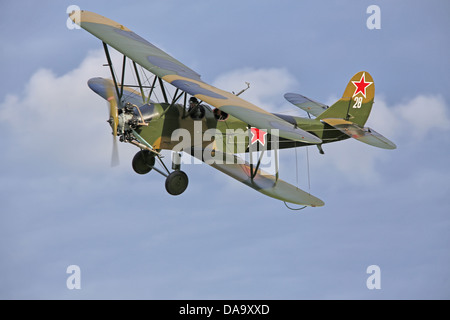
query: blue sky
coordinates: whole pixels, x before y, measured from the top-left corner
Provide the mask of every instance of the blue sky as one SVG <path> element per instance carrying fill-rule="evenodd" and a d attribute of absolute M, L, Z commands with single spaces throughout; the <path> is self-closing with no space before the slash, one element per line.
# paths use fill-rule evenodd
<path fill-rule="evenodd" d="M 1 38 L 3 42 L 0 63 L 2 74 L 0 97 L 1 166 L 0 265 L 0 299 L 450 299 L 450 289 L 449 144 L 450 119 L 448 14 L 450 6 L 447 1 L 282 1 L 170 1 L 95 1 L 2 1 Z M 315 148 L 308 148 L 312 193 L 326 202 L 324 207 L 292 212 L 277 200 L 266 197 L 205 165 L 186 165 L 183 169 L 190 178 L 187 192 L 175 198 L 165 193 L 163 177 L 154 173 L 140 177 L 131 170 L 131 159 L 136 151 L 134 146 L 119 144 L 121 165 L 110 168 L 111 140 L 106 104 L 86 86 L 89 77 L 108 76 L 100 42 L 84 30 L 68 30 L 66 8 L 72 4 L 118 21 L 197 71 L 203 80 L 227 90 L 239 91 L 249 80 L 251 87 L 242 97 L 271 111 L 294 112 L 282 94 L 294 91 L 328 104 L 340 98 L 350 77 L 361 69 L 372 73 L 376 88 L 375 103 L 367 125 L 391 139 L 399 146 L 395 151 L 382 150 L 351 140 L 324 146 L 325 155 L 320 155 Z M 294 149 L 281 152 L 280 177 L 307 190 L 306 149 L 298 149 L 298 176 L 296 170 Z M 381 30 L 367 29 L 367 6 L 374 4 L 381 8 Z M 381 290 L 368 290 L 366 268 L 376 264 L 381 270 Z M 81 271 L 81 290 L 68 290 L 66 268 L 77 264 Z"/>

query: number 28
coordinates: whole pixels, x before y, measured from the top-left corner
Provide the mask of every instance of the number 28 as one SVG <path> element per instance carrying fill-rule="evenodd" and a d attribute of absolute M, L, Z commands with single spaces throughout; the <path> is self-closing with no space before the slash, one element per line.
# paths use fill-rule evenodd
<path fill-rule="evenodd" d="M 353 108 L 361 108 L 363 99 L 363 97 L 356 97 L 354 98 L 355 104 L 354 103 Z"/>

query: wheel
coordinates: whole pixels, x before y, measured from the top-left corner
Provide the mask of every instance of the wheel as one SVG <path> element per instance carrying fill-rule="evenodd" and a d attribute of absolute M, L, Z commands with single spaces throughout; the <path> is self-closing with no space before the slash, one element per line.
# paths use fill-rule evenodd
<path fill-rule="evenodd" d="M 134 171 L 139 174 L 146 174 L 150 172 L 155 163 L 155 157 L 150 151 L 146 150 L 142 150 L 138 152 L 137 152 L 132 161 L 132 166 Z"/>
<path fill-rule="evenodd" d="M 165 186 L 168 193 L 172 195 L 178 195 L 184 192 L 186 189 L 188 185 L 188 178 L 186 174 L 182 171 L 172 171 L 174 172 L 170 173 L 166 179 Z"/>

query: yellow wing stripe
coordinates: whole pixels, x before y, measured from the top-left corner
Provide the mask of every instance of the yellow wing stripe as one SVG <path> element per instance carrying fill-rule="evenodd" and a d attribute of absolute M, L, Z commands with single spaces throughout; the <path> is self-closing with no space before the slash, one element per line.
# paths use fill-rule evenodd
<path fill-rule="evenodd" d="M 168 75 L 161 78 L 171 84 L 175 81 L 179 80 L 187 82 L 198 85 L 199 88 L 212 93 L 218 95 L 222 96 L 224 98 L 215 98 L 214 96 L 200 93 L 194 95 L 199 99 L 207 103 L 212 105 L 217 108 L 227 105 L 234 105 L 252 110 L 256 112 L 264 113 L 269 115 L 270 113 L 263 109 L 262 109 L 247 101 L 242 99 L 235 95 L 231 93 L 217 88 L 204 82 L 185 77 L 178 75 Z"/>
<path fill-rule="evenodd" d="M 82 10 L 80 11 L 73 11 L 73 12 L 69 14 L 69 16 L 75 23 L 79 24 L 81 19 L 80 20 L 81 13 L 82 15 L 82 22 L 87 22 L 101 24 L 110 26 L 126 31 L 131 31 L 131 30 L 120 24 L 110 19 L 92 12 Z"/>

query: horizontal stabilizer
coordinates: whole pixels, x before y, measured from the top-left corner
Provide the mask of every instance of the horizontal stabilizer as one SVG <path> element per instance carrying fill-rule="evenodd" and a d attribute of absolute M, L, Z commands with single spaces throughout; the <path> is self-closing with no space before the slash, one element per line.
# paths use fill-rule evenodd
<path fill-rule="evenodd" d="M 218 163 L 198 158 L 218 170 L 256 190 L 270 197 L 286 202 L 300 205 L 304 205 L 314 207 L 319 207 L 324 205 L 323 201 L 304 191 L 280 179 L 275 176 L 258 169 L 252 179 L 252 170 L 255 170 L 247 162 L 235 155 L 231 154 L 226 154 L 215 150 L 214 158 L 229 159 L 233 159 L 232 163 Z M 193 155 L 204 154 L 204 150 L 194 150 Z"/>
<path fill-rule="evenodd" d="M 284 96 L 287 101 L 307 112 L 317 117 L 319 115 L 327 109 L 328 107 L 327 105 L 320 103 L 299 94 L 293 93 L 286 93 Z"/>
<path fill-rule="evenodd" d="M 339 130 L 345 134 L 357 140 L 373 146 L 385 149 L 396 149 L 396 145 L 391 141 L 372 129 L 367 127 L 361 127 L 356 124 L 346 120 L 342 119 L 336 119 L 333 118 L 329 119 L 322 119 L 323 122 Z"/>

